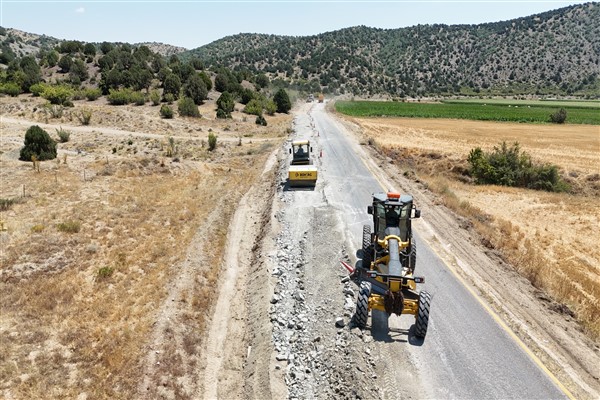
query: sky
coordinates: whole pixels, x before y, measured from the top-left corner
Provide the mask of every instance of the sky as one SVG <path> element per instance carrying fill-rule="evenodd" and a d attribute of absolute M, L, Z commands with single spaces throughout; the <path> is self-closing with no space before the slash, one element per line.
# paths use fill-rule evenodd
<path fill-rule="evenodd" d="M 461 1 L 445 0 L 428 1 L 378 0 L 264 0 L 257 1 L 231 0 L 105 0 L 85 1 L 63 0 L 0 0 L 0 26 L 61 39 L 89 42 L 125 42 L 133 44 L 143 42 L 159 42 L 191 49 L 198 47 L 227 36 L 242 33 L 259 33 L 298 36 L 307 36 L 360 25 L 378 28 L 394 29 L 422 24 L 473 24 L 502 21 L 531 15 L 575 4 L 581 4 L 587 1 L 532 1 L 506 0 L 484 1 L 465 0 Z"/>

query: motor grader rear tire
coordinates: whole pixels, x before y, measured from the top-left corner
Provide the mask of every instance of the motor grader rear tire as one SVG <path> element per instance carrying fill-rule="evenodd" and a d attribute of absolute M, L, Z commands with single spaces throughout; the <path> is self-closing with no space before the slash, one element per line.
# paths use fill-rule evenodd
<path fill-rule="evenodd" d="M 419 295 L 419 303 L 416 321 L 415 334 L 418 338 L 425 338 L 427 332 L 429 316 L 430 312 L 431 296 L 427 291 L 421 291 Z"/>
<path fill-rule="evenodd" d="M 372 245 L 371 247 L 372 242 L 372 238 L 371 229 L 370 225 L 363 225 L 362 249 L 362 267 L 366 269 L 370 268 L 371 261 Z"/>
<path fill-rule="evenodd" d="M 367 323 L 369 310 L 368 307 L 368 302 L 371 292 L 371 283 L 363 281 L 360 286 L 357 302 L 356 309 L 354 316 L 354 321 L 355 325 L 361 329 L 365 327 Z"/>

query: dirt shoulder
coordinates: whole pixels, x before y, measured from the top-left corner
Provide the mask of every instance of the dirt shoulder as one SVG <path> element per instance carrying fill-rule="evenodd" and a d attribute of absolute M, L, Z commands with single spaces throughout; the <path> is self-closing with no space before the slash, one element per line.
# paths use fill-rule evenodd
<path fill-rule="evenodd" d="M 482 239 L 465 219 L 457 215 L 442 204 L 438 196 L 433 193 L 421 182 L 405 178 L 402 171 L 373 147 L 359 144 L 368 142 L 368 133 L 351 121 L 340 117 L 347 129 L 353 136 L 360 154 L 375 176 L 387 187 L 399 189 L 403 192 L 413 194 L 424 216 L 416 225 L 416 229 L 451 269 L 461 276 L 467 286 L 472 288 L 481 300 L 490 307 L 548 369 L 578 398 L 596 399 L 600 391 L 599 373 L 597 367 L 600 363 L 600 346 L 584 334 L 580 325 L 571 317 L 562 313 L 556 303 L 517 273 L 514 267 L 503 261 L 501 254 L 482 245 Z"/>

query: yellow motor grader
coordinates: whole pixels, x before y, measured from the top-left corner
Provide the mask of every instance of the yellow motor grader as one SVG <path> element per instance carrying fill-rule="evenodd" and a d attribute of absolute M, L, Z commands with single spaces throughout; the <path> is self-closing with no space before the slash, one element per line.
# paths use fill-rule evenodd
<path fill-rule="evenodd" d="M 416 317 L 414 334 L 418 337 L 424 338 L 427 331 L 431 299 L 431 295 L 425 291 L 417 291 L 416 285 L 424 282 L 424 278 L 414 276 L 416 261 L 416 246 L 412 234 L 411 219 L 420 217 L 420 211 L 414 206 L 412 195 L 389 193 L 373 193 L 373 204 L 368 206 L 367 210 L 373 217 L 373 233 L 370 225 L 365 225 L 363 229 L 362 252 L 362 261 L 356 269 L 351 271 L 351 278 L 360 288 L 353 320 L 357 326 L 364 328 L 368 319 L 369 311 L 374 309 L 386 312 L 388 316 L 392 314 L 410 314 Z"/>

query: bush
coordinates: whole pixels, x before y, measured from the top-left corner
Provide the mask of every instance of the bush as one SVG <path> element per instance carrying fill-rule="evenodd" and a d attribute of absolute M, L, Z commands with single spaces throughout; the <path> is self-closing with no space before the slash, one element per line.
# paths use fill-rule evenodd
<path fill-rule="evenodd" d="M 16 201 L 15 199 L 5 198 L 0 198 L 0 211 L 7 211 L 11 209 L 14 203 L 15 205 Z"/>
<path fill-rule="evenodd" d="M 275 103 L 277 107 L 277 112 L 282 113 L 288 113 L 291 108 L 291 102 L 287 93 L 283 88 L 282 88 L 278 90 L 274 96 L 273 100 Z"/>
<path fill-rule="evenodd" d="M 175 98 L 172 93 L 168 93 L 163 96 L 164 101 L 168 103 L 168 104 L 172 104 L 174 102 Z"/>
<path fill-rule="evenodd" d="M 84 91 L 84 94 L 88 101 L 94 101 L 98 99 L 102 94 L 101 90 L 97 88 L 89 88 Z"/>
<path fill-rule="evenodd" d="M 201 105 L 206 98 L 207 100 L 208 90 L 204 81 L 200 76 L 200 75 L 194 72 L 188 79 L 184 87 L 184 95 L 192 99 L 196 105 Z"/>
<path fill-rule="evenodd" d="M 216 116 L 218 119 L 222 119 L 231 118 L 231 115 L 228 115 L 224 110 L 219 108 L 218 110 L 217 108 Z"/>
<path fill-rule="evenodd" d="M 245 105 L 249 103 L 252 100 L 256 98 L 257 93 L 255 91 L 246 88 L 241 91 L 240 96 L 241 97 L 240 102 Z"/>
<path fill-rule="evenodd" d="M 155 89 L 150 92 L 150 99 L 153 105 L 156 106 L 159 104 L 160 104 L 160 92 L 157 90 Z"/>
<path fill-rule="evenodd" d="M 559 110 L 554 113 L 550 114 L 550 121 L 553 123 L 561 124 L 565 122 L 567 118 L 567 112 L 564 108 L 560 108 Z"/>
<path fill-rule="evenodd" d="M 115 270 L 111 267 L 108 267 L 107 266 L 99 268 L 97 274 L 98 278 L 102 279 L 106 279 L 112 276 L 114 271 Z"/>
<path fill-rule="evenodd" d="M 244 108 L 243 112 L 245 113 L 259 116 L 262 115 L 263 107 L 260 101 L 255 99 L 249 101 Z"/>
<path fill-rule="evenodd" d="M 57 134 L 61 143 L 65 143 L 69 141 L 71 132 L 64 130 L 61 126 L 60 129 L 56 129 Z"/>
<path fill-rule="evenodd" d="M 29 89 L 33 96 L 35 97 L 39 97 L 47 85 L 43 83 L 38 83 L 31 85 Z"/>
<path fill-rule="evenodd" d="M 264 106 L 266 114 L 271 116 L 274 115 L 277 109 L 277 107 L 273 100 L 268 100 Z"/>
<path fill-rule="evenodd" d="M 267 126 L 267 122 L 263 115 L 258 115 L 255 121 L 256 124 L 258 125 Z"/>
<path fill-rule="evenodd" d="M 41 96 L 52 104 L 60 105 L 64 104 L 68 100 L 70 100 L 73 95 L 73 91 L 70 87 L 62 85 L 58 85 L 52 86 L 48 85 L 42 90 Z"/>
<path fill-rule="evenodd" d="M 172 119 L 174 114 L 173 111 L 173 110 L 170 106 L 166 105 L 162 105 L 160 109 L 160 116 L 163 118 L 168 119 Z"/>
<path fill-rule="evenodd" d="M 56 226 L 59 231 L 67 233 L 77 233 L 80 231 L 81 225 L 79 221 L 78 221 L 69 220 L 62 223 L 57 224 Z"/>
<path fill-rule="evenodd" d="M 470 165 L 470 172 L 478 184 L 493 184 L 507 186 L 523 187 L 538 190 L 543 190 L 557 192 L 568 190 L 568 186 L 561 179 L 558 173 L 558 166 L 546 164 L 534 164 L 528 154 L 521 151 L 518 143 L 508 146 L 504 141 L 500 147 L 494 147 L 494 152 L 486 153 L 480 148 L 472 149 L 468 157 L 468 161 Z"/>
<path fill-rule="evenodd" d="M 109 104 L 114 105 L 125 105 L 131 103 L 132 91 L 133 90 L 126 88 L 118 90 L 112 89 L 109 90 L 109 94 L 107 97 Z"/>
<path fill-rule="evenodd" d="M 173 99 L 178 99 L 181 86 L 181 82 L 180 77 L 170 72 L 165 78 L 163 85 L 163 96 L 166 100 L 167 93 L 173 96 Z"/>
<path fill-rule="evenodd" d="M 197 106 L 193 99 L 189 97 L 184 97 L 178 101 L 178 111 L 180 116 L 201 117 Z"/>
<path fill-rule="evenodd" d="M 217 103 L 217 118 L 223 118 L 219 116 L 219 110 L 222 110 L 221 115 L 225 115 L 224 119 L 225 118 L 231 118 L 231 113 L 234 109 L 235 103 L 233 96 L 229 92 L 225 91 L 220 96 L 217 100 L 216 105 Z"/>
<path fill-rule="evenodd" d="M 209 151 L 213 151 L 216 147 L 217 143 L 217 138 L 211 131 L 208 136 L 208 141 Z"/>
<path fill-rule="evenodd" d="M 49 104 L 45 105 L 44 109 L 46 113 L 50 114 L 51 117 L 55 119 L 62 118 L 64 111 L 64 106 L 60 105 L 54 105 Z"/>
<path fill-rule="evenodd" d="M 77 112 L 77 117 L 79 121 L 82 125 L 89 125 L 91 120 L 92 115 L 92 111 L 88 109 L 82 109 L 78 114 Z"/>
<path fill-rule="evenodd" d="M 16 84 L 11 82 L 8 82 L 0 86 L 0 91 L 4 94 L 6 94 L 12 97 L 14 97 L 18 96 L 21 92 L 21 88 L 20 86 Z"/>
<path fill-rule="evenodd" d="M 35 156 L 37 160 L 41 161 L 55 159 L 57 155 L 56 142 L 51 138 L 47 132 L 38 126 L 34 125 L 27 129 L 25 136 L 24 146 L 21 150 L 19 159 L 23 161 L 32 161 L 32 156 Z"/>
<path fill-rule="evenodd" d="M 130 97 L 130 101 L 136 105 L 140 106 L 144 105 L 146 101 L 146 97 L 142 92 L 138 91 L 133 91 L 135 92 L 132 92 Z"/>

